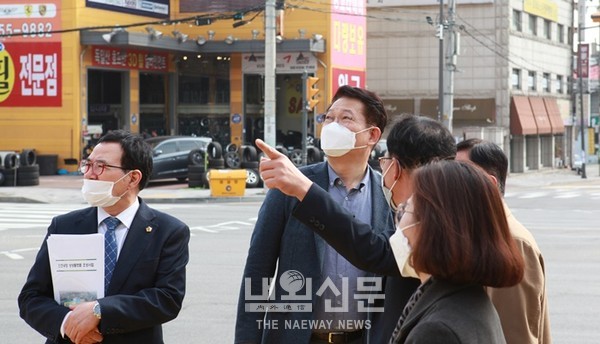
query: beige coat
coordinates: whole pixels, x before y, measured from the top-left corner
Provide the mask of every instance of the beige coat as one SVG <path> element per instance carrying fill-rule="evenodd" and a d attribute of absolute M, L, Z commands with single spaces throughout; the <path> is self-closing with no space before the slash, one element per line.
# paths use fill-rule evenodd
<path fill-rule="evenodd" d="M 505 204 L 505 210 L 510 231 L 523 255 L 525 264 L 524 278 L 518 285 L 508 288 L 487 288 L 488 293 L 499 315 L 507 344 L 519 344 L 530 343 L 551 344 L 550 327 L 546 295 L 545 276 L 545 268 L 542 255 L 533 236 L 519 221 L 515 219 L 508 207 Z"/>

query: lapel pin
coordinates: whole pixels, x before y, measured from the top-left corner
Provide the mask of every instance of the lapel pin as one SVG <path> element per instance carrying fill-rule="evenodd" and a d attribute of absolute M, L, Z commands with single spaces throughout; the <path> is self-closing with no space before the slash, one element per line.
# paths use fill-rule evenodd
<path fill-rule="evenodd" d="M 152 231 L 153 228 L 151 226 L 147 226 L 149 227 L 145 227 L 147 228 L 145 229 L 147 233 L 153 232 Z"/>

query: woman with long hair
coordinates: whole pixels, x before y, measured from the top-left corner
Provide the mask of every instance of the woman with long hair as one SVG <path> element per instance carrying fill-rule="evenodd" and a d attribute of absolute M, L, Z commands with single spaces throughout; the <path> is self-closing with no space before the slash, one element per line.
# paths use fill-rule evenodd
<path fill-rule="evenodd" d="M 402 275 L 420 278 L 422 283 L 405 307 L 389 343 L 505 343 L 501 325 L 495 309 L 484 290 L 484 286 L 497 287 L 508 287 L 519 283 L 523 276 L 524 266 L 523 259 L 511 237 L 498 188 L 482 170 L 471 163 L 455 161 L 440 161 L 423 166 L 415 172 L 413 196 L 405 203 L 400 205 L 397 214 L 397 232 L 389 239 Z"/>

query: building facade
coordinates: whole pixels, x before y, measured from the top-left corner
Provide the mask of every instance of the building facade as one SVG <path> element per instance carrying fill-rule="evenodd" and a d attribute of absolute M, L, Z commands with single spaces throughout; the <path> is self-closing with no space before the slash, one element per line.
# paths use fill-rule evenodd
<path fill-rule="evenodd" d="M 572 56 L 573 4 L 566 0 L 456 0 L 456 11 L 453 18 L 447 15 L 448 7 L 444 8 L 445 17 L 439 17 L 439 2 L 434 0 L 368 0 L 368 87 L 382 96 L 392 115 L 407 112 L 438 118 L 439 60 L 439 40 L 436 36 L 437 24 L 444 23 L 444 39 L 448 41 L 448 31 L 456 32 L 455 57 L 445 46 L 443 65 L 454 70 L 452 96 L 453 94 L 452 130 L 457 139 L 477 137 L 491 140 L 502 146 L 509 157 L 512 172 L 521 172 L 547 167 L 556 167 L 569 158 L 572 122 L 570 89 Z M 443 112 L 444 120 L 448 120 L 449 113 Z"/>
<path fill-rule="evenodd" d="M 34 148 L 40 154 L 58 155 L 58 167 L 74 171 L 78 163 L 102 132 L 119 128 L 146 135 L 184 135 L 209 136 L 224 145 L 232 143 L 238 146 L 264 136 L 265 127 L 264 84 L 265 67 L 275 69 L 275 124 L 266 130 L 277 130 L 277 144 L 297 144 L 303 124 L 307 126 L 309 135 L 319 136 L 321 112 L 327 107 L 330 97 L 341 84 L 365 87 L 366 51 L 366 6 L 364 1 L 298 2 L 276 1 L 276 66 L 265 65 L 265 1 L 256 0 L 217 2 L 185 0 L 161 0 L 130 2 L 117 2 L 105 0 L 48 0 L 33 4 L 25 0 L 0 0 L 0 151 Z M 309 114 L 307 123 L 303 123 L 303 74 L 318 77 L 319 102 Z"/>

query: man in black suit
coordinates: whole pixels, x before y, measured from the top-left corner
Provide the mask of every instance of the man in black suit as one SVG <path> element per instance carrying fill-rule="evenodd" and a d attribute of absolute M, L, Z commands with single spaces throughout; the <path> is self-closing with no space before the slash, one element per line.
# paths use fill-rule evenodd
<path fill-rule="evenodd" d="M 259 146 L 271 160 L 261 162 L 261 174 L 266 185 L 270 188 L 276 188 L 285 194 L 296 197 L 300 201 L 293 211 L 293 216 L 324 239 L 333 248 L 350 262 L 360 269 L 388 276 L 385 283 L 385 304 L 383 320 L 379 323 L 374 324 L 372 343 L 384 343 L 388 341 L 407 301 L 420 283 L 415 279 L 402 277 L 389 242 L 394 230 L 374 231 L 370 225 L 359 221 L 332 200 L 330 196 L 292 166 L 272 148 L 260 142 Z M 420 166 L 439 159 L 452 158 L 456 155 L 455 140 L 451 133 L 440 123 L 429 118 L 406 114 L 401 116 L 391 129 L 386 141 L 388 150 L 384 157 L 380 158 L 384 191 L 391 207 L 395 211 L 398 205 L 406 201 L 412 193 L 412 172 Z"/>
<path fill-rule="evenodd" d="M 91 207 L 55 217 L 50 224 L 46 239 L 52 234 L 85 234 L 100 233 L 105 235 L 105 261 L 116 261 L 111 268 L 106 267 L 104 297 L 94 301 L 81 303 L 71 308 L 57 304 L 53 296 L 53 287 L 46 240 L 42 245 L 18 299 L 21 317 L 33 328 L 47 338 L 47 343 L 163 343 L 161 324 L 176 318 L 180 310 L 185 292 L 185 269 L 189 259 L 188 246 L 190 235 L 188 226 L 171 216 L 150 208 L 137 195 L 146 186 L 152 171 L 152 151 L 141 137 L 122 130 L 108 132 L 101 138 L 88 158 L 81 161 L 81 170 L 84 174 L 83 196 Z"/>

